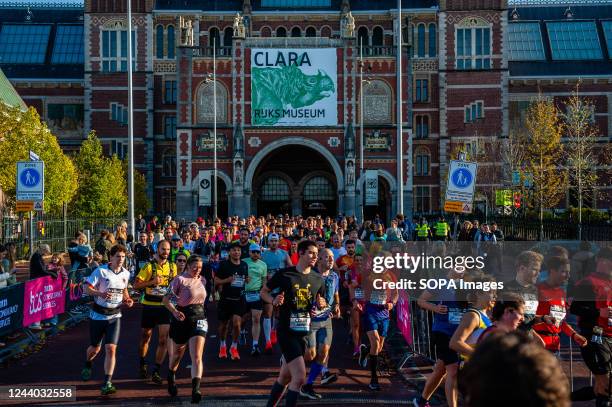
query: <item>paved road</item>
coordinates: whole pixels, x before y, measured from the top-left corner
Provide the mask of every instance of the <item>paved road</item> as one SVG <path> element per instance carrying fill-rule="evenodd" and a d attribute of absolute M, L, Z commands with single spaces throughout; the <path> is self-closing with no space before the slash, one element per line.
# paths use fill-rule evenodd
<path fill-rule="evenodd" d="M 101 397 L 99 391 L 103 377 L 103 354 L 99 355 L 94 363 L 92 380 L 87 383 L 80 381 L 80 372 L 84 359 L 85 350 L 89 340 L 87 321 L 49 339 L 43 349 L 21 360 L 10 363 L 7 369 L 0 369 L 0 385 L 19 384 L 75 385 L 77 390 L 77 402 L 46 403 L 52 405 L 114 405 L 131 406 L 154 405 L 182 405 L 190 402 L 190 383 L 187 354 L 177 374 L 180 400 L 170 399 L 164 386 L 158 386 L 137 378 L 138 357 L 137 353 L 140 325 L 140 308 L 124 311 L 121 335 L 118 350 L 117 366 L 113 380 L 119 391 L 113 396 Z M 216 356 L 218 352 L 218 340 L 214 329 L 216 322 L 213 317 L 216 313 L 212 308 L 210 314 L 211 331 L 207 339 L 204 361 L 204 377 L 202 381 L 203 405 L 227 406 L 240 405 L 244 407 L 265 405 L 270 388 L 278 373 L 280 355 L 278 350 L 272 355 L 263 355 L 256 359 L 251 357 L 246 346 L 240 348 L 242 360 L 238 361 L 220 360 Z M 316 387 L 325 396 L 320 402 L 304 401 L 305 405 L 331 405 L 340 403 L 344 406 L 369 404 L 380 405 L 407 405 L 414 394 L 397 375 L 382 378 L 381 382 L 384 392 L 372 393 L 366 387 L 369 382 L 369 372 L 358 367 L 356 361 L 352 360 L 341 320 L 336 322 L 335 335 L 329 367 L 340 375 L 337 383 Z M 165 379 L 167 366 L 163 367 L 162 375 Z"/>

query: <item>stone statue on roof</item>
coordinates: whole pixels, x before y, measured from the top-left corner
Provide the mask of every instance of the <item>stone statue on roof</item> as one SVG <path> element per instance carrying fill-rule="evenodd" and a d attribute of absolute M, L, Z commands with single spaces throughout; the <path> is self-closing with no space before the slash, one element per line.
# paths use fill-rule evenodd
<path fill-rule="evenodd" d="M 246 34 L 246 32 L 243 15 L 242 17 L 239 12 L 237 12 L 235 18 L 234 16 L 233 31 L 233 36 L 236 38 L 245 38 Z"/>
<path fill-rule="evenodd" d="M 343 15 L 341 19 L 341 29 L 342 37 L 347 38 L 352 38 L 356 35 L 354 35 L 355 31 L 355 20 L 350 11 L 349 12 Z"/>

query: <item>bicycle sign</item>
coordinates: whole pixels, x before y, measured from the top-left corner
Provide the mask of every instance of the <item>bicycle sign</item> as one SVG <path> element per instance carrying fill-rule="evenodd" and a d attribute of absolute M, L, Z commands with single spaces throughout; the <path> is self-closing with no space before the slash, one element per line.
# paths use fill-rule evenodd
<path fill-rule="evenodd" d="M 16 197 L 18 201 L 40 201 L 44 200 L 44 161 L 19 161 L 17 164 Z"/>

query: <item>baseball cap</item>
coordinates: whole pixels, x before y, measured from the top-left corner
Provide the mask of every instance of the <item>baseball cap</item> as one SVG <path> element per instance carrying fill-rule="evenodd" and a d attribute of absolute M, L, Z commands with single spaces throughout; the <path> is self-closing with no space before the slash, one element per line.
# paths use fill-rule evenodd
<path fill-rule="evenodd" d="M 249 250 L 250 251 L 261 251 L 261 247 L 258 244 L 254 243 L 250 245 Z"/>
<path fill-rule="evenodd" d="M 180 241 L 181 239 L 182 238 L 178 235 L 177 234 L 173 235 L 171 240 L 174 241 Z"/>
<path fill-rule="evenodd" d="M 204 219 L 202 217 L 198 217 L 196 220 L 197 223 L 199 223 L 203 222 Z"/>
<path fill-rule="evenodd" d="M 279 240 L 279 235 L 276 233 L 270 233 L 268 237 L 269 240 Z"/>

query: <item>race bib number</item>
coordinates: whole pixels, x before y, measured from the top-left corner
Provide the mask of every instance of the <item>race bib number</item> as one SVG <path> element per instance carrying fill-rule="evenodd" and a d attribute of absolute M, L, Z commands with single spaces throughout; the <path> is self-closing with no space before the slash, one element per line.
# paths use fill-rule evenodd
<path fill-rule="evenodd" d="M 311 319 L 308 314 L 302 314 L 292 313 L 290 319 L 290 330 L 297 332 L 309 332 L 310 328 Z"/>
<path fill-rule="evenodd" d="M 256 302 L 260 300 L 261 299 L 260 292 L 256 291 L 249 291 L 245 293 L 245 297 L 247 302 Z"/>
<path fill-rule="evenodd" d="M 166 295 L 168 291 L 168 287 L 164 287 L 158 286 L 157 287 L 153 287 L 151 290 L 151 294 L 153 295 L 160 296 L 164 296 Z"/>
<path fill-rule="evenodd" d="M 525 311 L 524 313 L 528 315 L 535 315 L 539 304 L 537 300 L 529 300 L 525 301 Z"/>
<path fill-rule="evenodd" d="M 108 292 L 110 293 L 110 298 L 107 302 L 110 304 L 117 305 L 122 303 L 123 299 L 123 291 L 122 289 L 112 288 L 108 288 Z"/>
<path fill-rule="evenodd" d="M 233 280 L 231 284 L 232 288 L 233 287 L 241 288 L 244 287 L 245 280 L 243 276 L 239 275 L 235 275 Z"/>
<path fill-rule="evenodd" d="M 386 292 L 385 290 L 374 290 L 376 291 L 372 291 L 371 296 L 370 302 L 373 304 L 378 305 L 382 305 L 386 304 L 387 297 Z"/>
<path fill-rule="evenodd" d="M 565 308 L 561 306 L 556 305 L 552 305 L 550 309 L 550 316 L 554 318 L 555 318 L 555 326 L 559 326 L 561 322 L 565 319 L 566 313 Z"/>
<path fill-rule="evenodd" d="M 362 288 L 356 288 L 354 294 L 356 300 L 361 301 L 363 300 L 365 296 Z"/>
<path fill-rule="evenodd" d="M 464 310 L 456 308 L 449 308 L 448 313 L 448 320 L 450 324 L 457 325 L 459 324 L 464 314 Z"/>
<path fill-rule="evenodd" d="M 196 321 L 196 330 L 201 331 L 207 332 L 208 330 L 208 324 L 206 319 L 201 319 Z"/>

